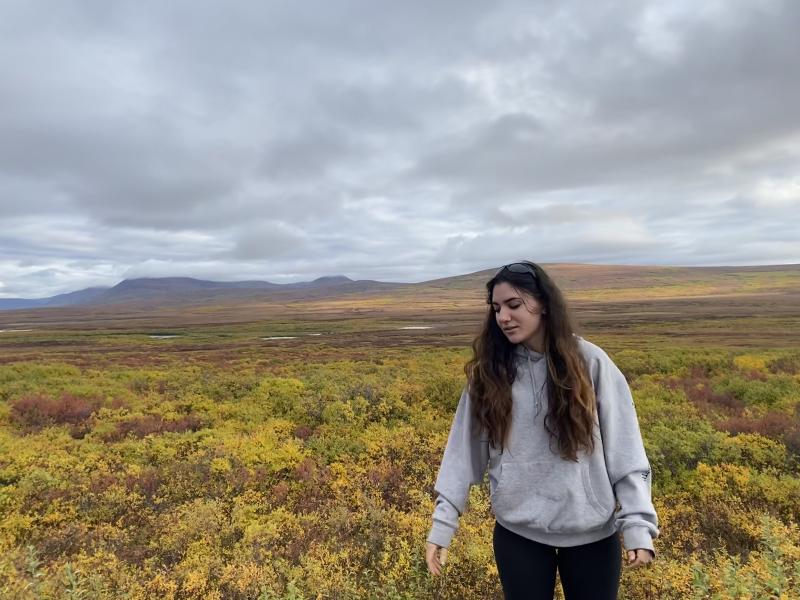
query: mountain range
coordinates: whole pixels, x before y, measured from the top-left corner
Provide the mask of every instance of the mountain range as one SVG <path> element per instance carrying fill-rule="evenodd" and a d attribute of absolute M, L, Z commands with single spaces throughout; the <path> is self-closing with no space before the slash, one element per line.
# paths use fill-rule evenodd
<path fill-rule="evenodd" d="M 125 304 L 146 305 L 194 304 L 210 301 L 241 300 L 249 297 L 256 298 L 263 296 L 290 295 L 300 292 L 305 298 L 346 292 L 373 291 L 388 289 L 401 284 L 364 280 L 353 280 L 345 276 L 328 276 L 305 282 L 279 284 L 266 281 L 245 281 L 223 282 L 203 280 L 185 277 L 146 278 L 126 279 L 112 287 L 91 287 L 76 291 L 38 299 L 12 298 L 0 298 L 0 310 Z"/>
<path fill-rule="evenodd" d="M 288 306 L 307 301 L 345 302 L 351 307 L 356 300 L 389 304 L 414 304 L 424 298 L 442 302 L 464 301 L 469 305 L 482 302 L 485 283 L 495 271 L 490 269 L 416 283 L 385 282 L 370 280 L 353 280 L 343 275 L 322 277 L 312 281 L 282 284 L 265 281 L 211 281 L 185 277 L 144 278 L 126 279 L 112 287 L 93 287 L 40 299 L 0 298 L 0 311 L 40 309 L 87 309 L 93 312 L 148 311 L 158 308 L 181 311 L 181 307 L 215 307 L 224 311 L 237 307 L 279 303 Z M 780 297 L 796 299 L 800 293 L 800 265 L 777 265 L 710 267 L 685 267 L 580 264 L 561 263 L 546 265 L 547 270 L 573 301 L 598 301 L 654 299 L 760 295 L 759 303 Z"/>

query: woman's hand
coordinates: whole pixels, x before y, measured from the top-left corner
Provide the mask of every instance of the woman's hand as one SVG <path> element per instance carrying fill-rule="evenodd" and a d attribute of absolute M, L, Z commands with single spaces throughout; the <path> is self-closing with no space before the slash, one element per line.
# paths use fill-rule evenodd
<path fill-rule="evenodd" d="M 430 572 L 436 576 L 440 575 L 447 558 L 448 549 L 439 546 L 430 542 L 426 542 L 426 561 Z"/>
<path fill-rule="evenodd" d="M 627 550 L 627 562 L 626 567 L 629 568 L 638 567 L 650 563 L 654 558 L 654 553 L 648 549 L 641 549 Z"/>

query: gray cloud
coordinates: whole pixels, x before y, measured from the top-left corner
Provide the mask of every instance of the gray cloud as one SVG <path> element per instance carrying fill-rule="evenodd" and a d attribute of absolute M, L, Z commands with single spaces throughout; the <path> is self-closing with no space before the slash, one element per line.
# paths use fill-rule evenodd
<path fill-rule="evenodd" d="M 231 254 L 232 259 L 250 260 L 255 259 L 267 259 L 295 254 L 303 254 L 308 245 L 301 232 L 295 231 L 285 223 L 268 223 L 258 224 L 239 234 L 235 248 Z"/>
<path fill-rule="evenodd" d="M 800 238 L 791 225 L 797 216 L 800 155 L 800 80 L 793 76 L 800 53 L 800 5 L 789 0 L 765 0 L 749 3 L 627 2 L 613 3 L 458 2 L 382 4 L 353 0 L 331 4 L 147 2 L 136 3 L 3 1 L 0 29 L 0 296 L 43 296 L 138 275 L 189 275 L 220 279 L 257 278 L 286 281 L 336 274 L 392 280 L 417 280 L 476 270 L 524 256 L 539 260 L 676 264 L 800 262 Z"/>

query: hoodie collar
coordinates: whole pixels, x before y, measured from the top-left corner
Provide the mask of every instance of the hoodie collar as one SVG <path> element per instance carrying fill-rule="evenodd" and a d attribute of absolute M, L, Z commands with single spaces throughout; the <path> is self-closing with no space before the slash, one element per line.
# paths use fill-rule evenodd
<path fill-rule="evenodd" d="M 514 350 L 514 354 L 519 358 L 536 362 L 543 358 L 545 354 L 533 350 L 529 350 L 527 347 L 522 344 L 517 344 Z"/>

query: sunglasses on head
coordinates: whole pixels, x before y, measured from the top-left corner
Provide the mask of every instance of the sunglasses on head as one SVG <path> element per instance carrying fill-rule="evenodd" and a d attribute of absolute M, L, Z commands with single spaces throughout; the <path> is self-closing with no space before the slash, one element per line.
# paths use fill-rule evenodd
<path fill-rule="evenodd" d="M 518 263 L 511 263 L 503 266 L 496 272 L 495 277 L 499 275 L 504 271 L 508 271 L 519 274 L 527 274 L 532 275 L 533 279 L 537 279 L 537 275 L 536 272 L 532 266 L 526 263 L 516 262 Z"/>

